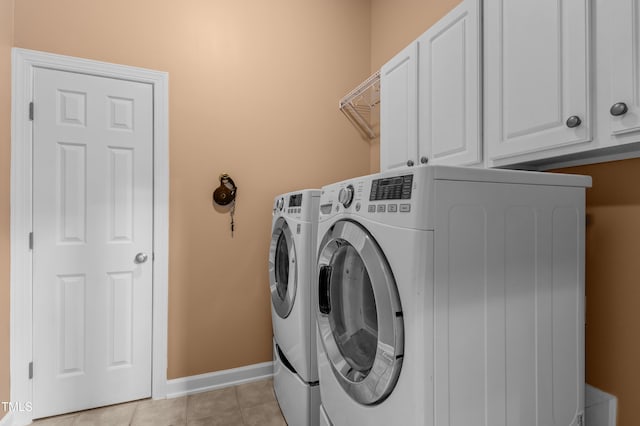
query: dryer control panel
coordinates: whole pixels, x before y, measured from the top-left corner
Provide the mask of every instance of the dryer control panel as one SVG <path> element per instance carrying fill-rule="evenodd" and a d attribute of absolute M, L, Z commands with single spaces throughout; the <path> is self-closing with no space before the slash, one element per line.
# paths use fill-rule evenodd
<path fill-rule="evenodd" d="M 432 194 L 433 182 L 432 166 L 421 166 L 403 170 L 392 170 L 339 182 L 323 187 L 320 202 L 320 221 L 328 220 L 334 216 L 343 214 L 350 215 L 355 219 L 359 217 L 374 221 L 391 225 L 416 229 L 428 229 L 430 216 L 427 210 L 430 205 L 427 201 Z"/>
<path fill-rule="evenodd" d="M 372 180 L 369 201 L 392 200 L 402 200 L 411 199 L 412 186 L 413 180 L 413 174 L 408 175 L 383 178 Z"/>

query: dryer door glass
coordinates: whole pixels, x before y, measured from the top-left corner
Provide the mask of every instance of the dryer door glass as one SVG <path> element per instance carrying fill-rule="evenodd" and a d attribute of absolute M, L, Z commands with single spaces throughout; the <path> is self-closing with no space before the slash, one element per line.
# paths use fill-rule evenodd
<path fill-rule="evenodd" d="M 361 225 L 350 221 L 338 221 L 325 235 L 319 247 L 318 265 L 319 269 L 317 318 L 324 351 L 332 367 L 334 375 L 343 388 L 352 398 L 360 403 L 370 405 L 380 403 L 391 393 L 397 381 L 402 364 L 404 337 L 401 305 L 394 278 L 382 251 L 373 238 Z"/>
<path fill-rule="evenodd" d="M 332 268 L 333 272 L 330 290 L 331 310 L 329 314 L 329 322 L 338 348 L 341 354 L 352 369 L 349 375 L 352 380 L 359 381 L 369 373 L 375 359 L 378 339 L 378 330 L 376 304 L 371 282 L 364 263 L 355 248 L 347 243 L 335 250 L 333 255 Z"/>
<path fill-rule="evenodd" d="M 284 218 L 279 218 L 273 228 L 269 257 L 269 269 L 270 285 L 273 307 L 278 316 L 285 318 L 289 315 L 293 306 L 295 299 L 297 283 L 296 251 L 290 228 Z"/>

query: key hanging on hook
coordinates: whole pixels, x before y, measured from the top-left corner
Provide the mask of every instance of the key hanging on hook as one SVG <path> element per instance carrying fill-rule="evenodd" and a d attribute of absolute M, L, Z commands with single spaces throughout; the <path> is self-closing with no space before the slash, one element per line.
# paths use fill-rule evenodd
<path fill-rule="evenodd" d="M 235 199 L 232 203 L 232 205 L 230 211 L 230 216 L 231 220 L 230 224 L 231 230 L 231 236 L 233 239 L 234 233 L 234 229 L 235 225 L 234 221 L 235 207 Z"/>
<path fill-rule="evenodd" d="M 216 204 L 224 206 L 231 204 L 229 211 L 231 219 L 231 235 L 233 238 L 235 223 L 234 218 L 236 202 L 237 187 L 232 179 L 228 174 L 224 173 L 219 176 L 220 186 L 213 192 L 213 199 Z"/>

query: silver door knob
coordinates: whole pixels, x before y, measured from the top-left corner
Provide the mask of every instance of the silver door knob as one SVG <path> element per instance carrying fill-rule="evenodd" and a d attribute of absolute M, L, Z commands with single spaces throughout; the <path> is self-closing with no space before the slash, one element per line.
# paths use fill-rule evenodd
<path fill-rule="evenodd" d="M 613 105 L 610 109 L 610 114 L 613 116 L 621 116 L 627 113 L 628 109 L 627 105 L 623 102 L 618 102 Z"/>
<path fill-rule="evenodd" d="M 423 155 L 420 159 L 421 164 L 427 164 L 429 160 L 428 157 L 424 156 Z"/>
<path fill-rule="evenodd" d="M 581 122 L 582 123 L 581 119 L 577 116 L 574 115 L 574 116 L 569 117 L 566 122 L 566 126 L 570 128 L 574 128 L 580 126 Z"/>
<path fill-rule="evenodd" d="M 414 165 L 414 161 L 412 160 L 408 160 L 406 164 L 410 167 Z"/>
<path fill-rule="evenodd" d="M 148 258 L 148 255 L 144 253 L 138 253 L 135 257 L 135 263 L 141 264 L 146 262 Z"/>

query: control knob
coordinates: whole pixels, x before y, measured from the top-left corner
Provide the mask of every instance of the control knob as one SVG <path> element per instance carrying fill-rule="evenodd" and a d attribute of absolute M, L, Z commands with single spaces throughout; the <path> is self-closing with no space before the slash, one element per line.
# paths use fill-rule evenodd
<path fill-rule="evenodd" d="M 277 200 L 276 204 L 276 208 L 278 211 L 282 211 L 284 206 L 284 198 L 281 198 Z"/>
<path fill-rule="evenodd" d="M 352 203 L 354 194 L 354 188 L 352 185 L 348 185 L 347 187 L 340 189 L 338 196 L 338 201 L 346 208 L 350 207 Z"/>

